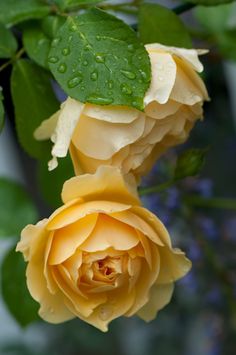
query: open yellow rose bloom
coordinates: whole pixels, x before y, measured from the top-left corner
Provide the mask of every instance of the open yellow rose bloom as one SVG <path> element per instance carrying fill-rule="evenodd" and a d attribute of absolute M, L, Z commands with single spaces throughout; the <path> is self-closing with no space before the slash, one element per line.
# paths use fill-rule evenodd
<path fill-rule="evenodd" d="M 22 252 L 28 264 L 27 269 L 27 284 L 32 297 L 40 303 L 39 315 L 45 320 L 54 323 L 58 323 L 78 317 L 106 332 L 109 321 L 123 315 L 128 317 L 136 314 L 148 321 L 154 318 L 157 312 L 169 302 L 173 291 L 173 282 L 187 273 L 190 268 L 191 263 L 180 250 L 172 248 L 168 233 L 158 218 L 146 209 L 142 207 L 134 189 L 132 179 L 127 184 L 118 168 L 106 166 L 101 166 L 93 176 L 88 174 L 75 177 L 65 182 L 62 193 L 64 205 L 53 213 L 49 219 L 44 219 L 36 225 L 29 225 L 23 230 L 21 240 L 17 246 L 17 250 Z"/>
<path fill-rule="evenodd" d="M 22 252 L 27 262 L 27 284 L 32 297 L 40 303 L 39 315 L 48 322 L 58 323 L 77 317 L 104 331 L 108 329 L 109 322 L 122 315 L 129 317 L 136 314 L 147 321 L 152 320 L 156 315 L 171 299 L 174 281 L 184 276 L 190 269 L 191 263 L 179 249 L 173 249 L 168 232 L 158 218 L 142 206 L 137 195 L 137 181 L 150 170 L 156 159 L 170 147 L 185 141 L 196 120 L 202 118 L 202 107 L 204 100 L 208 100 L 208 95 L 204 84 L 198 74 L 204 69 L 197 56 L 205 51 L 190 50 L 154 44 L 146 45 L 150 58 L 152 73 L 151 84 L 144 98 L 145 107 L 144 112 L 126 106 L 101 106 L 79 102 L 69 97 L 61 106 L 60 110 L 40 125 L 34 133 L 37 140 L 51 139 L 53 143 L 52 152 L 52 159 L 49 163 L 49 171 L 57 167 L 57 158 L 66 156 L 69 149 L 76 176 L 65 182 L 62 193 L 63 206 L 56 210 L 51 216 L 35 225 L 29 225 L 23 230 L 21 240 L 17 246 L 17 250 Z"/>
<path fill-rule="evenodd" d="M 198 58 L 198 54 L 204 53 L 204 51 L 169 47 L 158 44 L 151 44 L 146 46 L 151 61 L 152 77 L 151 84 L 144 98 L 145 110 L 142 112 L 132 108 L 123 106 L 100 106 L 87 103 L 83 104 L 69 97 L 61 106 L 61 109 L 48 119 L 43 122 L 35 132 L 35 138 L 41 140 L 50 138 L 54 144 L 52 150 L 53 159 L 49 163 L 49 171 L 57 167 L 57 157 L 66 157 L 69 148 L 76 174 L 94 173 L 100 165 L 110 165 L 120 167 L 123 173 L 132 172 L 137 180 L 149 171 L 158 157 L 170 147 L 184 142 L 188 137 L 189 133 L 197 119 L 202 118 L 202 107 L 204 100 L 208 100 L 208 95 L 204 84 L 197 72 L 201 72 L 203 67 Z"/>

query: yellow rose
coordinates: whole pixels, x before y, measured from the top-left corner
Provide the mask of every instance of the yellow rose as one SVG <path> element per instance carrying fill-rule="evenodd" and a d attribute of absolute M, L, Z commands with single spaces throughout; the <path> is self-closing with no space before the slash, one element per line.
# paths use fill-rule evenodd
<path fill-rule="evenodd" d="M 90 104 L 83 104 L 73 99 L 69 98 L 62 104 L 61 109 L 50 118 L 42 123 L 40 127 L 35 131 L 35 138 L 39 140 L 51 138 L 53 143 L 52 154 L 53 158 L 49 163 L 49 171 L 57 167 L 57 157 L 65 157 L 69 148 L 76 174 L 87 173 L 94 173 L 99 165 L 111 165 L 120 167 L 124 173 L 132 172 L 138 178 L 148 172 L 158 157 L 170 147 L 185 141 L 196 120 L 202 117 L 202 109 L 203 101 L 208 99 L 207 91 L 203 82 L 197 73 L 202 71 L 203 67 L 197 55 L 205 52 L 192 49 L 186 49 L 163 46 L 159 44 L 151 44 L 146 46 L 150 57 L 152 70 L 152 78 L 150 87 L 144 98 L 145 108 L 144 113 L 132 108 L 123 106 L 101 106 Z"/>
<path fill-rule="evenodd" d="M 29 225 L 23 230 L 21 240 L 17 246 L 17 251 L 21 251 L 28 262 L 27 269 L 27 284 L 32 297 L 40 303 L 39 315 L 45 320 L 54 323 L 59 323 L 77 317 L 106 332 L 109 321 L 123 315 L 128 317 L 137 314 L 147 321 L 154 318 L 157 312 L 169 302 L 173 291 L 173 282 L 187 273 L 190 268 L 191 263 L 180 250 L 172 248 L 168 233 L 159 219 L 146 209 L 140 206 L 140 202 L 134 191 L 130 192 L 128 183 L 124 180 L 118 168 L 101 166 L 93 176 L 88 174 L 75 177 L 65 182 L 62 193 L 64 205 L 55 211 L 49 219 L 44 219 L 36 225 Z"/>

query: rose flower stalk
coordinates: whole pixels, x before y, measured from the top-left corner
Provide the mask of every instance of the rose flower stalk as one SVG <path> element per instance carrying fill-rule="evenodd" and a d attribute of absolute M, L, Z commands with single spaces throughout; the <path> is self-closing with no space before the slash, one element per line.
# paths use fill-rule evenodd
<path fill-rule="evenodd" d="M 59 323 L 77 317 L 106 332 L 109 322 L 122 315 L 129 317 L 135 314 L 148 321 L 154 318 L 157 312 L 169 302 L 173 291 L 173 282 L 183 276 L 189 271 L 191 263 L 180 250 L 172 248 L 168 233 L 163 225 L 157 217 L 141 206 L 135 191 L 130 191 L 130 186 L 136 186 L 131 182 L 129 186 L 118 168 L 101 166 L 93 176 L 88 174 L 75 177 L 65 182 L 62 193 L 64 205 L 55 211 L 49 219 L 45 219 L 34 225 L 29 225 L 23 230 L 21 240 L 17 246 L 17 251 L 21 251 L 28 263 L 27 270 L 27 284 L 32 297 L 40 303 L 39 315 L 45 320 L 54 323 Z"/>
<path fill-rule="evenodd" d="M 49 171 L 57 167 L 57 157 L 65 157 L 69 148 L 76 174 L 87 173 L 94 173 L 99 165 L 113 165 L 121 168 L 123 173 L 132 172 L 137 180 L 148 172 L 158 157 L 170 147 L 184 142 L 188 137 L 189 133 L 197 119 L 202 118 L 203 113 L 202 106 L 204 100 L 208 100 L 208 95 L 204 84 L 197 72 L 201 72 L 203 67 L 198 58 L 198 54 L 206 52 L 192 49 L 185 49 L 165 46 L 158 44 L 145 45 L 151 61 L 152 77 L 151 84 L 144 98 L 145 110 L 141 112 L 133 108 L 122 106 L 100 106 L 87 103 L 83 104 L 69 97 L 61 106 L 61 109 L 48 119 L 43 122 L 35 132 L 35 138 L 41 140 L 50 138 L 54 144 L 52 151 L 53 158 L 49 163 Z"/>

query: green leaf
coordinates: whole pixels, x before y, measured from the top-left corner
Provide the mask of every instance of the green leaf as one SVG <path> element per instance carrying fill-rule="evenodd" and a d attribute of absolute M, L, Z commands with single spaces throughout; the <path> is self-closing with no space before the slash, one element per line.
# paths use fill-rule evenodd
<path fill-rule="evenodd" d="M 0 0 L 0 22 L 5 23 L 3 24 L 13 25 L 26 20 L 32 19 L 36 19 L 41 18 L 47 15 L 50 11 L 50 7 L 41 1 L 39 0 L 17 0 L 17 5 L 15 0 Z"/>
<path fill-rule="evenodd" d="M 193 3 L 197 5 L 212 6 L 223 4 L 229 3 L 234 1 L 236 0 L 186 0 L 186 2 Z"/>
<path fill-rule="evenodd" d="M 208 7 L 200 6 L 195 9 L 194 13 L 199 22 L 208 32 L 213 33 L 220 33 L 227 28 L 230 24 L 230 19 L 232 14 L 232 10 L 236 9 L 235 4 L 228 4 L 224 5 L 216 6 L 212 7 Z M 235 10 L 234 11 L 235 14 Z"/>
<path fill-rule="evenodd" d="M 36 158 L 41 158 L 45 159 L 45 155 L 49 153 L 50 146 L 50 142 L 39 142 L 34 139 L 33 133 L 43 120 L 49 117 L 58 110 L 59 104 L 52 89 L 48 73 L 37 65 L 27 60 L 22 59 L 17 61 L 13 68 L 11 79 L 11 90 L 15 109 L 16 127 L 19 140 L 22 146 L 28 154 Z"/>
<path fill-rule="evenodd" d="M 26 283 L 26 277 L 25 273 L 26 269 L 26 265 L 21 254 L 16 252 L 14 247 L 5 257 L 2 266 L 1 284 L 3 298 L 7 307 L 10 312 L 20 325 L 25 326 L 34 321 L 38 320 L 39 318 L 37 314 L 38 309 L 38 305 L 31 297 L 27 288 Z"/>
<path fill-rule="evenodd" d="M 44 33 L 48 38 L 52 39 L 56 36 L 59 29 L 65 22 L 66 18 L 61 16 L 46 16 L 42 21 L 42 29 Z"/>
<path fill-rule="evenodd" d="M 65 18 L 58 16 L 47 16 L 43 21 L 32 24 L 25 29 L 23 33 L 23 40 L 24 46 L 29 57 L 42 67 L 48 69 L 48 58 L 51 42 L 51 41 L 55 36 L 58 30 L 65 21 Z"/>
<path fill-rule="evenodd" d="M 36 25 L 33 27 L 27 28 L 23 33 L 23 43 L 26 51 L 29 57 L 35 61 L 36 63 L 45 68 L 48 68 L 48 57 L 50 46 L 51 40 L 43 33 L 41 28 Z"/>
<path fill-rule="evenodd" d="M 56 169 L 52 171 L 48 171 L 47 163 L 43 162 L 39 162 L 38 171 L 38 177 L 39 187 L 45 200 L 49 203 L 49 205 L 55 208 L 59 207 L 62 203 L 61 196 L 62 187 L 65 181 L 74 176 L 73 168 L 71 160 L 69 156 L 65 157 L 67 158 L 60 159 L 59 165 Z"/>
<path fill-rule="evenodd" d="M 4 124 L 4 119 L 5 113 L 3 103 L 4 96 L 3 98 L 2 88 L 0 86 L 0 132 L 2 131 Z"/>
<path fill-rule="evenodd" d="M 144 47 L 138 40 L 134 31 L 121 20 L 103 11 L 94 8 L 76 17 L 69 17 L 66 23 L 62 26 L 58 32 L 58 37 L 54 38 L 49 56 L 49 66 L 56 79 L 67 94 L 71 97 L 77 99 L 82 102 L 88 102 L 103 105 L 107 104 L 132 106 L 142 110 L 143 108 L 143 97 L 150 84 L 151 71 L 149 57 Z"/>
<path fill-rule="evenodd" d="M 65 4 L 65 8 L 70 8 L 77 7 L 81 5 L 89 5 L 101 3 L 106 1 L 108 0 L 64 0 Z"/>
<path fill-rule="evenodd" d="M 157 42 L 166 45 L 190 48 L 192 47 L 192 44 L 190 36 L 182 21 L 180 19 L 174 12 L 162 6 L 155 4 L 142 4 L 139 9 L 139 30 L 141 41 L 144 43 L 153 43 Z"/>
<path fill-rule="evenodd" d="M 236 61 L 236 29 L 234 30 L 224 31 L 218 35 L 217 39 L 220 51 L 221 51 L 222 55 L 228 59 Z"/>
<path fill-rule="evenodd" d="M 4 178 L 0 178 L 0 202 L 1 200 L 0 209 L 0 237 L 5 237 L 10 236 L 14 237 L 19 235 L 24 226 L 30 223 L 34 223 L 37 219 L 37 212 L 34 205 L 28 195 L 23 188 L 23 187 L 12 181 L 8 180 Z"/>
<path fill-rule="evenodd" d="M 0 23 L 0 58 L 11 58 L 14 54 L 17 49 L 17 42 L 14 36 L 10 30 L 6 28 L 3 24 Z"/>
<path fill-rule="evenodd" d="M 175 169 L 174 176 L 174 181 L 179 180 L 189 176 L 194 176 L 198 174 L 202 169 L 205 162 L 205 158 L 207 150 L 209 149 L 190 149 L 186 151 L 185 151 L 178 157 Z"/>

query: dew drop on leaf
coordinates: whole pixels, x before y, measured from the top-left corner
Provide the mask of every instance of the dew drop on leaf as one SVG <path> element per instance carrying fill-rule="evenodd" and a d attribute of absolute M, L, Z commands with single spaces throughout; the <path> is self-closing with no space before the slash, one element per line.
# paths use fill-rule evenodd
<path fill-rule="evenodd" d="M 124 94 L 131 95 L 132 93 L 132 89 L 126 84 L 122 84 L 121 86 L 121 90 Z"/>
<path fill-rule="evenodd" d="M 95 59 L 97 63 L 104 63 L 105 61 L 104 57 L 100 55 L 96 55 Z"/>
<path fill-rule="evenodd" d="M 130 71 L 123 70 L 119 71 L 127 78 L 133 80 L 136 78 L 136 74 Z"/>
<path fill-rule="evenodd" d="M 54 56 L 50 57 L 49 56 L 48 61 L 51 63 L 57 63 L 59 60 L 59 58 Z"/>
<path fill-rule="evenodd" d="M 57 72 L 64 73 L 65 73 L 67 69 L 67 67 L 65 63 L 63 63 L 59 65 L 57 69 L 59 71 Z"/>
<path fill-rule="evenodd" d="M 54 38 L 51 45 L 52 47 L 56 47 L 59 43 L 61 41 L 61 37 L 58 37 Z"/>
<path fill-rule="evenodd" d="M 66 56 L 70 54 L 70 49 L 66 47 L 62 49 L 62 53 L 65 57 Z"/>
<path fill-rule="evenodd" d="M 75 76 L 75 77 L 69 80 L 68 82 L 68 86 L 69 88 L 73 88 L 77 86 L 81 83 L 82 79 L 80 76 Z"/>
<path fill-rule="evenodd" d="M 98 75 L 96 71 L 93 72 L 93 74 L 92 72 L 90 76 L 91 80 L 96 81 L 98 77 Z"/>
<path fill-rule="evenodd" d="M 91 102 L 98 105 L 106 105 L 110 104 L 114 101 L 113 98 L 102 97 L 100 96 L 93 95 L 88 97 L 87 96 L 87 101 Z"/>

